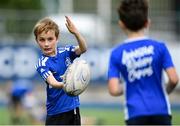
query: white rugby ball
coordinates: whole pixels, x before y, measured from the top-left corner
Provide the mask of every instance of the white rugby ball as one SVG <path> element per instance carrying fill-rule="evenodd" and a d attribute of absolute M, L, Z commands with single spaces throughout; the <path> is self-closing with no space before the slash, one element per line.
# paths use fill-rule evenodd
<path fill-rule="evenodd" d="M 73 62 L 67 69 L 65 73 L 64 82 L 64 88 L 63 88 L 66 93 L 72 96 L 76 96 L 81 94 L 87 87 L 89 83 L 90 79 L 90 68 L 88 64 L 85 60 L 77 60 Z"/>

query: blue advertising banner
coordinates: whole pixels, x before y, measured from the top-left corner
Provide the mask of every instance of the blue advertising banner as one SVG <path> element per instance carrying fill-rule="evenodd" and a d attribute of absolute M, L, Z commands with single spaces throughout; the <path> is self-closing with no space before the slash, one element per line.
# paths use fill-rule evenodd
<path fill-rule="evenodd" d="M 11 46 L 0 46 L 0 55 L 1 53 L 0 60 L 0 80 L 12 79 L 17 77 L 20 78 L 34 78 L 36 75 L 35 64 L 38 58 L 38 50 L 32 46 L 13 46 L 9 45 Z"/>
<path fill-rule="evenodd" d="M 18 78 L 23 78 L 35 80 L 40 81 L 42 80 L 36 71 L 35 66 L 38 60 L 40 53 L 39 49 L 33 46 L 25 45 L 10 45 L 2 46 L 1 44 L 0 49 L 0 55 L 1 53 L 0 60 L 0 81 Z M 110 50 L 108 49 L 93 48 L 89 48 L 87 52 L 80 57 L 80 58 L 84 59 L 89 63 L 91 71 L 91 81 L 104 81 L 106 80 L 106 76 L 108 65 L 107 67 L 108 63 L 109 54 Z"/>

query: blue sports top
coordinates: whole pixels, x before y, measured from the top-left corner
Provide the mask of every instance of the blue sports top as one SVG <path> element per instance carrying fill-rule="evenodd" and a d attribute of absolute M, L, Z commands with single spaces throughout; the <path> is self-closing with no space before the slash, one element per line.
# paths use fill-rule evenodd
<path fill-rule="evenodd" d="M 72 110 L 80 105 L 78 96 L 69 96 L 65 93 L 63 89 L 58 89 L 54 88 L 48 84 L 46 80 L 49 75 L 53 74 L 53 75 L 57 81 L 61 82 L 62 80 L 60 76 L 62 76 L 65 72 L 68 66 L 72 63 L 75 58 L 79 57 L 79 55 L 76 55 L 75 52 L 75 46 L 68 46 L 61 48 L 57 48 L 57 55 L 53 57 L 50 57 L 43 55 L 39 59 L 38 63 L 36 66 L 36 68 L 38 72 L 47 84 L 47 89 L 46 87 L 47 95 L 46 107 L 47 109 L 47 115 L 53 115 L 65 112 Z"/>
<path fill-rule="evenodd" d="M 26 93 L 31 92 L 33 88 L 31 81 L 27 79 L 17 79 L 15 80 L 14 80 L 12 84 L 11 95 L 15 97 L 20 98 L 20 99 L 24 97 Z"/>
<path fill-rule="evenodd" d="M 123 78 L 125 82 L 125 120 L 133 117 L 149 115 L 158 115 L 156 114 L 170 115 L 171 113 L 169 100 L 165 88 L 165 84 L 163 80 L 163 69 L 166 69 L 170 67 L 174 67 L 171 57 L 167 48 L 163 43 L 144 37 L 134 39 L 128 39 L 122 44 L 113 49 L 111 53 L 108 72 L 108 79 L 115 78 Z"/>

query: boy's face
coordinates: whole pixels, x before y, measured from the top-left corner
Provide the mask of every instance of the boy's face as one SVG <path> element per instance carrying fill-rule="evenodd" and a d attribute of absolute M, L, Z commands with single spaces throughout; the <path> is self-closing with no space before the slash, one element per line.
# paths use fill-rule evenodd
<path fill-rule="evenodd" d="M 57 43 L 58 38 L 55 36 L 55 31 L 51 30 L 47 31 L 49 32 L 42 32 L 42 33 L 38 35 L 36 40 L 44 55 L 51 56 L 52 56 L 56 55 L 56 51 Z"/>

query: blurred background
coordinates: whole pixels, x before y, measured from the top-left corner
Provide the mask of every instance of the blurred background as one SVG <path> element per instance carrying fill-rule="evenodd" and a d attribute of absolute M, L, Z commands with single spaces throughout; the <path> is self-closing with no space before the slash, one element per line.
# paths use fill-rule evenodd
<path fill-rule="evenodd" d="M 123 97 L 113 97 L 109 95 L 107 88 L 107 79 L 106 77 L 108 65 L 108 61 L 111 48 L 125 39 L 125 36 L 119 28 L 117 23 L 118 21 L 117 9 L 120 0 L 0 0 L 0 80 L 0 124 L 14 125 L 15 124 L 44 124 L 45 114 L 45 103 L 46 97 L 45 88 L 45 84 L 37 73 L 34 67 L 37 61 L 40 52 L 37 46 L 32 32 L 34 26 L 38 20 L 46 16 L 50 17 L 60 25 L 60 34 L 59 45 L 62 46 L 68 44 L 77 45 L 76 41 L 73 35 L 70 34 L 66 28 L 64 15 L 69 15 L 80 31 L 85 36 L 89 48 L 88 49 L 87 53 L 83 54 L 81 58 L 85 59 L 89 62 L 91 69 L 91 80 L 89 86 L 85 92 L 80 95 L 81 103 L 81 108 L 82 124 L 92 125 L 96 124 L 108 125 L 106 124 L 117 125 L 124 124 L 123 102 L 124 98 Z M 150 6 L 149 16 L 151 20 L 151 26 L 147 33 L 152 38 L 157 39 L 166 43 L 171 53 L 178 72 L 180 75 L 180 0 L 149 0 Z M 173 115 L 173 124 L 180 124 L 180 102 L 179 98 L 180 92 L 180 84 L 170 96 L 170 100 L 172 105 Z"/>

